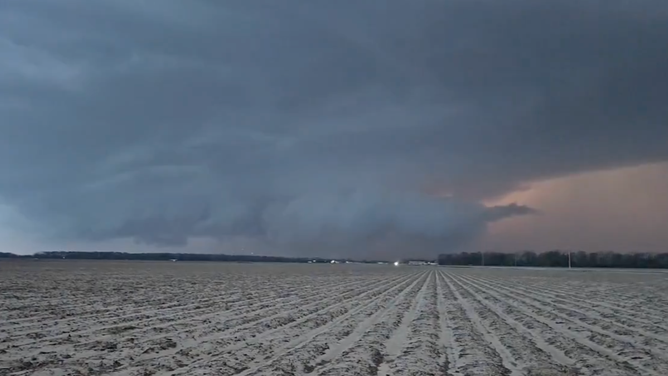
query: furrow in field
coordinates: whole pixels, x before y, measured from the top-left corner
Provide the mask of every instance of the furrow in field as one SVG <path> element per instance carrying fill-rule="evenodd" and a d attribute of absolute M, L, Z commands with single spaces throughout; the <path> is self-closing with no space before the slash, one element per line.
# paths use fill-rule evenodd
<path fill-rule="evenodd" d="M 602 333 L 584 328 L 579 324 L 562 315 L 553 312 L 526 298 L 518 298 L 515 293 L 510 293 L 472 277 L 466 276 L 460 276 L 481 292 L 492 296 L 512 312 L 518 312 L 529 317 L 534 322 L 542 324 L 537 326 L 543 329 L 543 334 L 547 342 L 558 348 L 584 368 L 588 374 L 597 375 L 601 374 L 620 375 L 665 375 L 664 370 L 666 365 L 659 361 L 648 352 L 638 348 L 630 341 L 619 341 Z M 571 321 L 576 327 L 566 324 Z M 514 316 L 515 321 L 521 321 Z M 545 330 L 546 325 L 551 330 Z"/>
<path fill-rule="evenodd" d="M 158 333 L 163 333 L 168 328 L 175 327 L 181 324 L 191 324 L 198 321 L 208 324 L 210 319 L 224 315 L 261 311 L 268 309 L 277 309 L 290 307 L 302 303 L 304 298 L 288 299 L 286 303 L 277 305 L 275 301 L 270 304 L 266 301 L 267 297 L 260 297 L 237 301 L 241 307 L 233 308 L 226 304 L 221 307 L 205 308 L 181 311 L 167 315 L 159 316 L 151 316 L 150 311 L 146 315 L 147 319 L 125 321 L 120 324 L 102 325 L 76 331 L 69 331 L 65 330 L 61 333 L 46 337 L 39 336 L 36 340 L 13 343 L 14 346 L 21 346 L 43 344 L 54 340 L 58 341 L 66 337 L 75 340 L 80 345 L 85 345 L 89 343 L 81 340 L 84 336 L 88 337 L 98 333 L 95 342 L 111 340 L 117 340 L 120 333 L 125 337 L 133 336 L 141 332 L 154 330 Z M 363 281 L 349 286 L 342 292 L 355 291 L 364 285 Z M 324 291 L 309 292 L 308 298 L 320 297 Z M 382 281 L 366 282 L 379 285 Z"/>
<path fill-rule="evenodd" d="M 406 346 L 410 340 L 409 336 L 412 334 L 412 328 L 418 312 L 422 310 L 427 301 L 424 298 L 427 293 L 431 279 L 432 271 L 427 279 L 423 284 L 416 297 L 413 301 L 408 309 L 404 314 L 398 327 L 386 343 L 383 357 L 384 361 L 378 367 L 378 374 L 383 375 L 392 375 L 396 373 L 396 369 L 400 367 L 399 359 L 403 354 Z M 401 361 L 405 362 L 407 355 L 401 358 Z"/>
<path fill-rule="evenodd" d="M 70 320 L 80 320 L 93 317 L 97 319 L 104 319 L 106 314 L 115 315 L 120 311 L 129 313 L 138 312 L 149 306 L 156 308 L 168 308 L 180 304 L 174 301 L 174 296 L 156 291 L 147 299 L 138 299 L 131 294 L 124 294 L 122 289 L 117 289 L 107 296 L 97 296 L 92 300 L 86 293 L 80 292 L 75 294 L 69 293 L 69 289 L 74 289 L 78 287 L 63 285 L 61 292 L 56 292 L 51 296 L 43 296 L 39 298 L 23 296 L 24 300 L 36 301 L 35 304 L 28 303 L 32 309 L 40 314 L 14 320 L 8 320 L 0 324 L 0 328 L 10 328 L 15 329 L 35 324 L 28 321 L 37 320 L 37 324 L 43 324 L 47 320 L 58 320 L 62 322 Z M 196 289 L 188 285 L 181 288 L 186 290 L 183 295 L 188 298 L 197 296 Z M 141 291 L 142 286 L 136 286 L 132 291 Z M 201 300 L 210 300 L 212 296 L 208 295 Z M 238 294 L 243 290 L 238 290 L 231 292 Z M 30 310 L 22 310 L 24 314 Z M 85 299 L 89 302 L 82 303 Z M 14 307 L 15 310 L 21 307 Z M 113 281 L 108 282 L 113 285 Z"/>
<path fill-rule="evenodd" d="M 388 372 L 383 372 L 383 368 L 379 369 L 379 375 L 383 376 L 387 374 L 401 376 L 441 375 L 444 371 L 444 349 L 441 345 L 440 340 L 441 327 L 438 306 L 436 275 L 436 271 L 432 271 L 426 286 L 418 297 L 413 317 L 407 317 L 409 321 L 405 338 L 396 338 L 397 345 L 401 345 L 401 350 L 392 360 L 392 356 L 388 356 L 386 363 Z"/>
<path fill-rule="evenodd" d="M 592 332 L 591 337 L 600 339 L 600 344 L 604 346 L 616 346 L 624 348 L 631 346 L 650 353 L 659 358 L 668 361 L 668 346 L 666 346 L 666 340 L 649 332 L 636 330 L 632 332 L 629 327 L 603 319 L 596 315 L 566 306 L 556 304 L 515 289 L 507 287 L 505 284 L 493 284 L 495 288 L 503 290 L 506 294 L 510 293 L 515 299 L 519 299 L 524 302 L 544 312 L 548 312 L 557 320 L 561 319 L 572 323 L 578 326 L 583 330 Z M 489 283 L 479 278 L 477 279 L 489 284 Z"/>
<path fill-rule="evenodd" d="M 26 323 L 8 328 L 14 337 L 23 336 L 29 336 L 34 333 L 43 333 L 47 330 L 59 329 L 69 333 L 77 331 L 84 327 L 92 325 L 106 324 L 110 327 L 121 322 L 125 325 L 127 321 L 149 319 L 155 317 L 169 317 L 183 311 L 187 312 L 192 308 L 197 312 L 209 309 L 219 309 L 220 305 L 224 306 L 245 301 L 242 295 L 238 297 L 235 293 L 231 293 L 232 298 L 220 300 L 218 298 L 224 295 L 212 297 L 193 303 L 184 304 L 180 302 L 173 302 L 168 305 L 161 308 L 155 308 L 148 304 L 142 307 L 137 307 L 130 310 L 125 309 L 118 312 L 112 312 L 95 317 L 96 313 L 80 316 L 65 316 L 65 318 L 53 318 L 47 321 L 41 320 L 36 322 Z M 4 328 L 0 328 L 0 332 L 7 330 Z M 16 329 L 22 329 L 17 332 Z"/>
<path fill-rule="evenodd" d="M 452 334 L 453 356 L 449 361 L 448 373 L 452 375 L 472 376 L 477 375 L 497 375 L 502 376 L 515 375 L 519 372 L 508 359 L 509 355 L 507 351 L 499 342 L 497 338 L 491 337 L 485 328 L 481 325 L 480 320 L 471 308 L 441 271 L 439 271 L 438 275 L 443 287 L 442 292 L 445 303 L 445 314 L 448 318 L 449 330 Z"/>
<path fill-rule="evenodd" d="M 537 333 L 549 344 L 553 346 L 575 361 L 575 365 L 582 375 L 591 376 L 620 376 L 641 375 L 636 369 L 623 358 L 613 354 L 579 335 L 566 332 L 561 325 L 536 315 L 532 312 L 514 303 L 508 302 L 505 296 L 500 296 L 489 288 L 479 285 L 472 280 L 469 285 L 474 288 L 489 301 L 497 306 L 503 313 L 512 318 L 526 328 Z"/>
<path fill-rule="evenodd" d="M 3 313 L 13 309 L 24 314 L 28 308 L 38 311 L 41 315 L 13 320 L 6 316 L 1 316 L 0 329 L 9 328 L 28 327 L 32 325 L 37 325 L 41 331 L 50 322 L 58 321 L 60 323 L 71 321 L 81 322 L 88 317 L 97 323 L 104 322 L 107 318 L 116 319 L 120 316 L 126 318 L 136 313 L 143 314 L 149 306 L 156 313 L 163 309 L 184 308 L 186 304 L 199 305 L 218 301 L 224 296 L 228 298 L 236 296 L 240 299 L 248 299 L 247 292 L 256 286 L 244 278 L 238 279 L 227 276 L 225 280 L 205 283 L 208 291 L 220 291 L 224 289 L 224 293 L 213 297 L 207 293 L 202 293 L 202 283 L 196 280 L 176 280 L 170 282 L 181 292 L 176 298 L 183 298 L 184 302 L 174 302 L 175 296 L 169 292 L 153 291 L 147 300 L 144 296 L 137 298 L 134 293 L 145 288 L 152 289 L 150 282 L 138 285 L 133 285 L 120 288 L 114 287 L 110 294 L 102 295 L 96 295 L 94 300 L 83 291 L 78 291 L 76 295 L 68 294 L 70 288 L 76 290 L 80 286 L 63 286 L 52 295 L 60 295 L 52 299 L 42 296 L 38 298 L 30 299 L 24 295 L 16 297 L 30 302 L 21 307 L 13 307 L 7 304 L 1 306 Z M 271 293 L 276 286 L 261 286 L 253 291 L 253 295 L 261 295 L 266 291 Z M 279 281 L 286 290 L 296 285 L 289 279 Z M 105 282 L 110 286 L 114 286 L 115 280 Z M 358 277 L 356 281 L 361 282 L 364 277 Z M 88 303 L 77 303 L 87 299 Z M 169 289 L 171 285 L 165 285 L 164 288 Z M 123 281 L 123 286 L 127 285 L 127 281 Z M 51 313 L 44 316 L 44 311 Z M 36 322 L 25 322 L 31 320 L 36 320 Z M 78 297 L 85 294 L 86 298 Z M 122 292 L 127 289 L 127 293 Z"/>
<path fill-rule="evenodd" d="M 357 296 L 367 293 L 369 288 L 383 288 L 387 282 L 380 281 L 375 284 L 344 289 L 337 292 L 339 296 L 322 299 L 319 295 L 309 294 L 308 298 L 292 302 L 288 305 L 278 305 L 268 300 L 261 308 L 238 310 L 233 316 L 216 314 L 209 315 L 205 318 L 199 317 L 183 317 L 178 320 L 159 325 L 164 329 L 156 332 L 156 326 L 139 328 L 131 336 L 124 332 L 125 338 L 114 337 L 114 342 L 99 336 L 87 341 L 72 338 L 55 342 L 52 346 L 62 352 L 64 347 L 72 355 L 64 363 L 78 363 L 84 360 L 91 362 L 103 360 L 117 361 L 121 363 L 148 360 L 161 357 L 165 353 L 176 353 L 175 347 L 171 345 L 177 341 L 186 344 L 180 349 L 187 353 L 189 348 L 201 346 L 196 342 L 210 340 L 230 331 L 254 325 L 269 327 L 294 320 L 301 315 L 311 314 L 327 308 L 331 304 L 343 299 L 353 299 Z M 125 350 L 116 358 L 109 357 L 106 352 L 121 347 Z M 43 344 L 37 350 L 41 353 L 53 351 Z M 202 331 L 213 334 L 208 336 L 202 335 Z M 138 336 L 142 333 L 149 333 L 150 335 Z M 178 323 L 183 323 L 184 327 L 179 327 Z M 238 336 L 230 340 L 239 340 Z M 399 275 L 398 279 L 407 278 Z"/>
<path fill-rule="evenodd" d="M 133 299 L 128 302 L 128 297 L 112 300 L 106 299 L 102 305 L 89 313 L 77 309 L 85 304 L 73 304 L 65 299 L 53 307 L 58 307 L 59 315 L 51 316 L 53 320 L 64 322 L 72 320 L 80 321 L 87 318 L 94 318 L 96 323 L 106 322 L 109 314 L 112 319 L 123 318 L 129 318 L 136 313 L 143 314 L 147 307 L 151 307 L 153 312 L 158 313 L 164 309 L 183 308 L 190 306 L 203 305 L 210 302 L 216 303 L 222 295 L 228 297 L 232 296 L 238 299 L 248 299 L 247 292 L 251 286 L 247 286 L 243 283 L 238 284 L 233 280 L 223 280 L 220 287 L 216 287 L 216 284 L 208 284 L 207 290 L 218 291 L 224 289 L 224 293 L 212 296 L 208 293 L 197 292 L 200 286 L 185 291 L 182 285 L 178 285 L 180 293 L 178 297 L 186 299 L 186 305 L 182 302 L 174 302 L 174 294 L 167 294 L 159 299 Z M 252 292 L 254 296 L 259 296 L 276 291 L 276 286 L 261 286 Z M 287 281 L 282 281 L 283 289 L 278 290 L 287 293 L 296 285 Z M 14 329 L 35 324 L 36 323 L 22 323 L 16 326 L 9 326 Z M 347 283 L 363 283 L 363 277 Z M 42 320 L 36 324 L 43 324 L 46 316 L 38 316 L 37 319 Z M 122 306 L 113 306 L 113 303 L 121 300 Z M 93 303 L 87 303 L 86 308 L 97 306 Z M 167 301 L 156 306 L 155 301 Z M 106 312 L 121 307 L 121 311 Z M 132 291 L 142 291 L 139 287 Z M 0 329 L 6 327 L 0 324 Z M 184 285 L 190 286 L 192 282 Z M 30 319 L 26 317 L 23 321 Z"/>
<path fill-rule="evenodd" d="M 176 351 L 162 352 L 159 356 L 163 358 L 173 353 L 177 358 L 172 370 L 177 374 L 187 373 L 199 367 L 203 367 L 207 369 L 218 368 L 217 374 L 234 374 L 242 371 L 247 367 L 247 363 L 258 356 L 270 357 L 276 343 L 282 344 L 290 340 L 281 336 L 285 333 L 307 330 L 317 330 L 330 321 L 347 317 L 375 302 L 413 280 L 416 276 L 410 275 L 403 275 L 399 280 L 395 279 L 382 283 L 378 286 L 368 286 L 356 294 L 342 295 L 339 291 L 333 290 L 330 294 L 335 297 L 306 311 L 281 314 L 270 320 L 264 319 L 259 322 L 253 322 L 241 325 L 231 325 L 228 330 L 198 339 L 195 346 L 181 347 Z M 133 367 L 146 364 L 157 358 L 151 358 L 132 365 Z M 178 362 L 178 358 L 184 358 L 183 362 Z"/>
<path fill-rule="evenodd" d="M 118 294 L 122 291 L 110 291 L 108 296 L 102 295 L 91 296 L 88 291 L 79 291 L 75 293 L 70 293 L 71 289 L 76 291 L 80 287 L 79 286 L 59 285 L 60 289 L 47 295 L 32 296 L 29 294 L 13 295 L 22 300 L 30 302 L 23 304 L 14 304 L 6 299 L 3 308 L 4 314 L 2 327 L 14 327 L 17 323 L 20 327 L 25 321 L 38 320 L 59 319 L 88 317 L 119 309 L 126 309 L 131 306 L 140 308 L 148 304 L 169 304 L 173 298 L 168 294 L 160 294 L 157 290 L 149 299 L 137 299 L 131 294 Z M 126 288 L 127 292 L 141 290 L 143 286 L 136 286 L 134 289 L 130 287 Z M 108 281 L 111 286 L 116 281 Z"/>
<path fill-rule="evenodd" d="M 665 322 L 665 313 L 668 309 L 662 302 L 663 298 L 656 297 L 658 289 L 651 289 L 652 294 L 647 295 L 640 290 L 634 289 L 627 293 L 619 292 L 628 287 L 619 287 L 615 289 L 610 288 L 596 284 L 594 288 L 582 283 L 576 285 L 568 284 L 567 286 L 541 281 L 534 282 L 528 285 L 536 285 L 542 291 L 553 293 L 557 296 L 566 296 L 589 307 L 601 307 L 607 310 L 613 310 L 613 314 L 617 314 L 622 311 L 634 319 L 639 319 L 644 320 L 655 325 L 659 325 Z M 656 309 L 652 307 L 662 306 L 664 309 Z M 668 327 L 663 326 L 667 331 Z"/>
<path fill-rule="evenodd" d="M 502 312 L 488 301 L 465 281 L 446 272 L 445 274 L 454 284 L 460 288 L 460 292 L 467 298 L 487 329 L 495 334 L 517 362 L 522 374 L 526 375 L 539 374 L 574 375 L 575 371 L 571 366 L 575 363 L 562 352 L 547 343 L 539 336 L 524 327 L 512 318 Z"/>
<path fill-rule="evenodd" d="M 425 296 L 429 288 L 429 283 L 432 279 L 433 270 L 420 288 L 420 290 L 408 309 L 403 316 L 399 325 L 385 345 L 385 352 L 383 355 L 383 362 L 378 367 L 378 374 L 383 375 L 393 375 L 398 367 L 397 363 L 401 360 L 405 362 L 408 355 L 403 353 L 409 343 L 411 334 L 414 334 L 412 330 L 418 311 L 422 311 L 426 303 Z"/>
<path fill-rule="evenodd" d="M 113 305 L 115 301 L 107 301 L 105 306 L 95 310 L 90 310 L 82 312 L 78 310 L 81 305 L 72 305 L 66 301 L 54 306 L 42 306 L 37 308 L 41 310 L 45 309 L 55 312 L 51 315 L 24 319 L 16 325 L 0 325 L 0 332 L 4 329 L 13 330 L 22 329 L 27 334 L 29 329 L 33 328 L 44 329 L 43 325 L 53 322 L 60 324 L 71 322 L 81 323 L 94 322 L 98 324 L 116 320 L 122 320 L 145 315 L 147 308 L 154 314 L 189 309 L 193 307 L 197 309 L 210 303 L 214 305 L 221 303 L 220 298 L 225 296 L 230 303 L 244 300 L 243 289 L 238 288 L 232 291 L 227 288 L 225 294 L 214 296 L 205 293 L 200 296 L 193 292 L 185 291 L 176 298 L 184 298 L 186 302 L 174 301 L 175 297 L 143 300 L 138 304 L 126 302 L 120 305 Z M 261 290 L 271 291 L 271 289 L 265 288 Z M 36 322 L 24 322 L 32 319 Z M 88 304 L 89 309 L 92 304 Z"/>
<path fill-rule="evenodd" d="M 400 327 L 407 312 L 413 305 L 419 293 L 424 290 L 428 278 L 426 274 L 393 304 L 386 307 L 370 327 L 352 343 L 346 343 L 347 348 L 335 350 L 341 355 L 336 358 L 331 358 L 329 362 L 322 364 L 322 362 L 313 370 L 314 374 L 331 376 L 338 375 L 379 375 L 379 366 L 384 363 L 384 358 L 387 353 L 388 342 Z"/>
<path fill-rule="evenodd" d="M 668 376 L 668 326 L 663 308 L 668 308 L 668 274 L 631 272 L 481 268 L 435 268 L 347 265 L 308 266 L 259 264 L 64 262 L 0 264 L 0 375 L 24 376 L 91 375 L 139 376 L 144 375 L 279 376 L 294 375 L 397 376 L 401 375 L 440 376 L 576 376 Z"/>
<path fill-rule="evenodd" d="M 90 329 L 85 327 L 95 324 L 96 330 L 104 330 L 112 333 L 125 331 L 129 328 L 136 327 L 141 324 L 149 324 L 153 321 L 169 321 L 183 313 L 204 315 L 210 311 L 217 315 L 222 311 L 233 310 L 237 305 L 244 306 L 260 301 L 256 305 L 261 305 L 263 301 L 267 299 L 266 292 L 271 292 L 273 288 L 263 288 L 253 293 L 254 297 L 250 297 L 242 292 L 231 298 L 218 300 L 223 294 L 208 299 L 204 299 L 200 302 L 176 306 L 165 309 L 152 309 L 148 306 L 142 308 L 141 312 L 109 318 L 103 318 L 91 321 L 81 320 L 76 317 L 65 320 L 53 320 L 50 328 L 43 326 L 36 330 L 18 331 L 12 331 L 11 335 L 14 340 L 24 336 L 30 338 L 40 339 L 46 336 L 51 337 L 57 336 L 59 333 L 44 334 L 48 329 L 61 331 L 63 335 L 75 335 L 83 333 Z M 299 291 L 300 287 L 294 287 L 286 289 L 287 297 L 278 299 L 278 301 L 288 301 L 292 299 L 291 293 Z M 375 283 L 375 281 L 356 281 L 343 284 L 343 286 L 357 286 L 367 283 Z M 314 294 L 318 294 L 336 285 L 336 282 L 318 289 Z"/>
<path fill-rule="evenodd" d="M 443 376 L 447 376 L 460 375 L 455 370 L 459 365 L 459 360 L 462 356 L 463 349 L 455 340 L 454 329 L 454 325 L 448 312 L 448 307 L 453 304 L 451 299 L 446 299 L 446 293 L 447 287 L 443 286 L 444 282 L 441 272 L 437 270 L 436 275 L 436 287 L 437 305 L 439 321 L 439 343 L 441 350 L 441 357 L 439 358 L 440 370 L 436 375 Z"/>
<path fill-rule="evenodd" d="M 272 359 L 254 365 L 239 376 L 254 375 L 266 375 L 271 374 L 280 375 L 294 373 L 308 374 L 313 373 L 320 373 L 318 369 L 338 360 L 341 355 L 353 346 L 381 320 L 387 311 L 393 308 L 409 294 L 420 286 L 425 278 L 424 274 L 416 275 L 416 278 L 412 279 L 410 284 L 404 285 L 370 304 L 367 304 L 352 314 L 337 320 L 292 341 L 286 345 L 278 349 Z"/>
<path fill-rule="evenodd" d="M 21 312 L 23 317 L 17 318 L 9 318 L 4 322 L 0 324 L 0 328 L 11 327 L 15 324 L 20 324 L 31 319 L 46 319 L 48 318 L 64 320 L 68 318 L 86 318 L 92 316 L 100 317 L 107 313 L 114 313 L 116 309 L 133 310 L 138 310 L 147 305 L 154 306 L 164 306 L 167 308 L 174 304 L 170 296 L 157 295 L 147 299 L 139 300 L 129 296 L 112 296 L 106 299 L 94 302 L 82 303 L 82 297 L 86 294 L 80 294 L 83 296 L 73 295 L 70 296 L 66 295 L 55 298 L 37 297 L 28 297 L 24 296 L 23 298 L 40 302 L 36 304 L 26 304 L 22 306 L 18 305 L 10 306 L 9 309 Z M 25 317 L 26 310 L 30 305 L 30 310 L 38 311 L 40 314 L 35 316 Z M 75 313 L 77 317 L 72 317 Z"/>
<path fill-rule="evenodd" d="M 558 296 L 563 295 L 567 295 L 582 302 L 588 302 L 606 308 L 612 308 L 628 314 L 637 315 L 641 314 L 646 315 L 653 319 L 657 318 L 662 319 L 663 310 L 652 309 L 652 307 L 636 307 L 637 300 L 642 295 L 649 294 L 649 299 L 656 300 L 660 300 L 664 298 L 661 286 L 656 286 L 652 288 L 645 286 L 641 288 L 636 284 L 612 288 L 607 284 L 593 283 L 589 284 L 585 283 L 572 281 L 565 283 L 557 283 L 551 280 L 535 279 L 525 285 L 534 285 L 539 287 L 541 291 L 545 291 Z M 639 311 L 638 308 L 646 308 L 646 311 Z M 605 299 L 611 297 L 615 299 Z M 513 282 L 519 282 L 513 279 Z"/>
<path fill-rule="evenodd" d="M 624 311 L 610 307 L 603 308 L 599 305 L 583 299 L 578 298 L 575 291 L 569 294 L 559 293 L 553 293 L 549 289 L 542 286 L 535 286 L 531 289 L 517 283 L 486 277 L 487 278 L 478 277 L 481 279 L 499 286 L 504 286 L 514 290 L 518 290 L 530 294 L 540 301 L 550 303 L 569 310 L 585 315 L 591 319 L 604 322 L 615 324 L 627 330 L 635 331 L 643 335 L 651 337 L 664 342 L 668 342 L 668 326 L 658 324 L 639 317 L 640 316 L 638 312 L 630 314 Z M 665 315 L 661 320 L 665 323 Z"/>

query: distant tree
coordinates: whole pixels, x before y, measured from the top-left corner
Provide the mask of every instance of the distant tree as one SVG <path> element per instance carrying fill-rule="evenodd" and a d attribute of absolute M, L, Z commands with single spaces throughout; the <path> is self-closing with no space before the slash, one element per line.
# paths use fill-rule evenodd
<path fill-rule="evenodd" d="M 538 255 L 535 252 L 531 251 L 526 251 L 521 254 L 520 261 L 517 266 L 537 266 L 538 259 Z"/>
<path fill-rule="evenodd" d="M 655 254 L 643 253 L 631 253 L 599 252 L 588 253 L 581 251 L 571 251 L 571 267 L 611 268 L 668 268 L 668 253 Z M 538 254 L 531 251 L 525 251 L 518 253 L 485 252 L 485 266 L 513 266 L 568 267 L 568 251 L 555 250 Z M 440 254 L 437 261 L 441 265 L 480 265 L 482 261 L 482 253 L 463 253 L 453 254 Z"/>
<path fill-rule="evenodd" d="M 0 259 L 21 259 L 38 258 L 42 259 L 91 260 L 142 260 L 165 261 L 173 260 L 186 261 L 248 262 L 283 262 L 298 263 L 317 262 L 328 263 L 332 259 L 312 258 L 299 258 L 268 256 L 244 255 L 169 253 L 135 253 L 113 252 L 72 252 L 55 251 L 38 253 L 33 256 L 24 256 L 0 251 Z M 668 253 L 655 254 L 645 253 L 631 253 L 599 252 L 589 253 L 581 251 L 571 252 L 571 267 L 614 268 L 663 268 L 668 269 Z M 485 252 L 485 265 L 492 266 L 527 266 L 568 267 L 568 253 L 559 249 L 538 254 L 532 251 L 526 251 L 515 253 Z M 444 254 L 438 255 L 438 264 L 443 265 L 481 265 L 483 254 L 479 252 L 473 253 L 461 252 L 463 253 Z M 382 260 L 362 261 L 374 263 Z M 352 259 L 340 259 L 341 263 Z"/>
<path fill-rule="evenodd" d="M 575 252 L 572 252 L 571 257 L 571 261 L 572 267 L 588 267 L 589 265 L 589 259 L 587 253 L 583 251 L 579 251 Z"/>

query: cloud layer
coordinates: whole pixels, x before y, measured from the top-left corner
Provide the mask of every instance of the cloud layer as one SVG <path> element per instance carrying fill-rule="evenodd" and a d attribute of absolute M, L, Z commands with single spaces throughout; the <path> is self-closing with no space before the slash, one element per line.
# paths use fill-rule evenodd
<path fill-rule="evenodd" d="M 457 248 L 483 232 L 488 222 L 533 211 L 521 206 L 486 208 L 479 201 L 508 192 L 530 181 L 580 172 L 668 160 L 668 74 L 668 5 L 662 1 L 503 1 L 385 1 L 382 8 L 374 1 L 316 3 L 296 0 L 277 2 L 74 0 L 51 1 L 5 1 L 0 7 L 0 119 L 0 197 L 5 205 L 24 219 L 16 230 L 48 242 L 105 241 L 127 237 L 155 245 L 183 245 L 193 238 L 246 239 L 267 252 L 298 254 L 431 253 Z"/>

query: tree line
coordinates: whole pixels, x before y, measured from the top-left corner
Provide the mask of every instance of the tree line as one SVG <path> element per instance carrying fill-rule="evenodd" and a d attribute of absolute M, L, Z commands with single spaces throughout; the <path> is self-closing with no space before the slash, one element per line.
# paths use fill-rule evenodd
<path fill-rule="evenodd" d="M 499 266 L 559 267 L 569 267 L 569 251 L 554 250 L 548 252 L 538 253 L 531 251 L 527 251 L 516 253 L 486 252 L 482 253 L 478 252 L 470 253 L 465 252 L 453 254 L 442 254 L 438 256 L 438 265 L 457 265 L 461 266 L 472 265 Z M 668 268 L 668 253 L 653 254 L 649 253 L 585 252 L 581 251 L 570 252 L 570 267 L 595 268 Z"/>
<path fill-rule="evenodd" d="M 12 253 L 0 252 L 0 259 L 57 259 L 80 260 L 103 260 L 190 261 L 298 263 L 329 263 L 332 259 L 297 257 L 290 257 L 247 255 L 173 253 L 141 253 L 107 252 L 63 251 L 51 251 L 37 253 L 33 255 L 17 255 Z M 439 255 L 437 260 L 439 265 L 451 265 L 466 266 L 470 265 L 534 267 L 569 267 L 569 253 L 565 251 L 556 250 L 547 252 L 539 253 L 527 251 L 516 253 L 484 252 L 444 254 Z M 572 267 L 603 268 L 663 268 L 668 269 L 668 254 L 599 252 L 587 253 L 583 251 L 570 252 L 570 263 Z M 376 263 L 377 261 L 342 259 L 336 259 L 340 262 L 352 261 L 366 263 Z"/>
<path fill-rule="evenodd" d="M 329 263 L 332 259 L 298 257 L 286 257 L 272 256 L 250 255 L 208 254 L 180 253 L 137 253 L 115 252 L 91 251 L 51 251 L 47 252 L 40 252 L 33 255 L 17 255 L 12 253 L 0 252 L 0 259 L 55 259 L 78 260 L 131 260 L 154 261 L 206 261 L 229 262 L 261 262 L 284 263 Z M 336 259 L 340 262 L 353 261 L 348 259 Z M 360 262 L 374 263 L 377 261 L 365 261 Z"/>

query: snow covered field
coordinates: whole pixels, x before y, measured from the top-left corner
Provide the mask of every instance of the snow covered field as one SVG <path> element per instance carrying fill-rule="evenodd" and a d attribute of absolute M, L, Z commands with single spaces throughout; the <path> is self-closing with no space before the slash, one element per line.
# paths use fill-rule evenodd
<path fill-rule="evenodd" d="M 422 267 L 367 265 L 302 265 L 144 262 L 25 261 L 0 263 L 0 375 L 399 375 L 633 375 L 668 376 L 668 273 L 584 271 Z"/>

